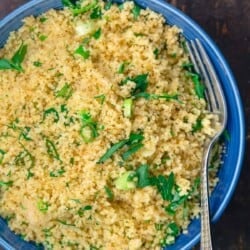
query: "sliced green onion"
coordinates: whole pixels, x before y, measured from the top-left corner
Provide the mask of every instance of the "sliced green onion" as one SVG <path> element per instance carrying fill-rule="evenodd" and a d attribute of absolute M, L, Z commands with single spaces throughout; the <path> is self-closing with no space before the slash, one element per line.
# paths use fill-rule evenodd
<path fill-rule="evenodd" d="M 123 173 L 119 178 L 115 180 L 115 183 L 114 183 L 117 189 L 122 190 L 126 190 L 135 189 L 136 187 L 136 182 L 137 181 L 133 180 L 133 177 L 135 176 L 135 172 L 134 171 L 130 171 Z"/>
<path fill-rule="evenodd" d="M 125 99 L 123 103 L 123 111 L 124 117 L 130 118 L 132 114 L 132 108 L 133 102 L 132 98 L 127 98 L 129 99 Z"/>

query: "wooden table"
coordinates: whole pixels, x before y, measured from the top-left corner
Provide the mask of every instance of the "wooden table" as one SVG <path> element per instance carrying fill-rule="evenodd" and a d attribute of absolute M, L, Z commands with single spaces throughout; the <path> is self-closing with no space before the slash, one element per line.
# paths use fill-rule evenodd
<path fill-rule="evenodd" d="M 181 9 L 203 27 L 219 46 L 230 65 L 235 75 L 242 98 L 245 109 L 247 133 L 246 140 L 250 142 L 250 50 L 250 0 L 170 0 L 169 2 Z M 214 236 L 214 248 L 220 250 L 250 250 L 250 173 L 249 169 L 250 163 L 250 146 L 247 145 L 245 158 L 242 172 L 238 186 L 230 204 L 221 218 L 212 228 Z M 0 20 L 12 10 L 20 5 L 30 0 L 0 0 Z M 198 245 L 195 249 L 199 249 Z"/>

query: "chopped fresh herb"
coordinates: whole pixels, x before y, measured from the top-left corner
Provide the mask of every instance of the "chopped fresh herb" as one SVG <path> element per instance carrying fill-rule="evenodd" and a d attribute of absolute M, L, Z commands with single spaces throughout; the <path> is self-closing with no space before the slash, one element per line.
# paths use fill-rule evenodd
<path fill-rule="evenodd" d="M 72 156 L 70 159 L 70 164 L 73 165 L 74 165 L 75 160 L 74 159 Z"/>
<path fill-rule="evenodd" d="M 55 146 L 53 142 L 47 138 L 45 138 L 45 143 L 47 150 L 47 152 L 50 157 L 59 161 L 61 161 L 60 157 Z"/>
<path fill-rule="evenodd" d="M 158 48 L 157 48 L 155 49 L 154 49 L 153 53 L 155 57 L 155 59 L 158 59 L 159 55 L 160 52 Z"/>
<path fill-rule="evenodd" d="M 123 74 L 125 70 L 125 68 L 128 64 L 129 66 L 129 62 L 124 61 L 126 62 L 121 63 L 117 71 L 118 74 Z"/>
<path fill-rule="evenodd" d="M 99 100 L 101 105 L 103 104 L 106 98 L 107 97 L 103 94 L 93 97 L 98 100 Z"/>
<path fill-rule="evenodd" d="M 128 139 L 124 139 L 116 143 L 107 150 L 105 154 L 101 157 L 97 163 L 103 163 L 108 159 L 117 151 L 126 145 L 128 146 L 128 150 L 123 153 L 123 155 L 124 159 L 128 159 L 131 155 L 141 148 L 142 146 L 134 146 L 140 144 L 144 138 L 144 137 L 141 132 L 137 132 L 139 133 L 131 133 Z M 133 149 L 131 148 L 136 147 Z"/>
<path fill-rule="evenodd" d="M 66 99 L 67 100 L 72 96 L 73 90 L 72 86 L 70 84 L 66 83 L 65 84 L 60 90 L 56 91 L 55 96 L 57 97 L 61 97 Z"/>
<path fill-rule="evenodd" d="M 19 140 L 23 138 L 23 139 L 27 141 L 31 141 L 32 140 L 28 135 L 31 129 L 32 128 L 28 127 L 25 126 L 23 130 L 21 132 L 19 136 Z"/>
<path fill-rule="evenodd" d="M 4 181 L 0 181 L 0 187 L 3 187 L 7 188 L 12 186 L 13 185 L 13 181 L 9 181 L 5 182 Z"/>
<path fill-rule="evenodd" d="M 90 18 L 93 19 L 101 19 L 102 17 L 102 10 L 100 6 L 95 6 L 97 7 L 94 7 L 91 14 L 90 13 Z"/>
<path fill-rule="evenodd" d="M 40 36 L 39 34 L 39 39 L 40 41 L 44 41 L 49 37 L 47 36 L 42 34 Z"/>
<path fill-rule="evenodd" d="M 201 183 L 200 177 L 199 177 L 195 178 L 195 179 L 190 191 L 189 190 L 188 196 L 191 197 L 194 195 L 197 195 L 199 192 L 200 183 Z"/>
<path fill-rule="evenodd" d="M 27 45 L 26 45 L 22 43 L 18 49 L 10 60 L 8 59 L 3 59 L 5 58 L 0 59 L 0 70 L 7 70 L 9 69 L 16 70 L 19 72 L 24 72 L 24 71 L 21 65 L 24 60 L 25 56 L 27 52 Z"/>
<path fill-rule="evenodd" d="M 122 3 L 117 5 L 119 10 L 122 11 L 124 8 L 124 4 Z"/>
<path fill-rule="evenodd" d="M 137 37 L 145 36 L 145 34 L 141 33 L 135 33 L 133 34 Z"/>
<path fill-rule="evenodd" d="M 186 41 L 182 33 L 179 33 L 178 40 L 180 46 L 186 54 L 187 52 L 188 54 L 187 44 L 186 46 Z"/>
<path fill-rule="evenodd" d="M 29 161 L 29 167 L 32 168 L 35 166 L 35 158 L 27 149 L 23 147 L 24 150 L 19 153 L 15 158 L 14 163 L 18 166 L 25 166 Z"/>
<path fill-rule="evenodd" d="M 135 153 L 144 146 L 142 143 L 138 143 L 131 145 L 129 149 L 125 152 L 122 154 L 122 159 L 125 161 L 129 159 L 131 155 Z"/>
<path fill-rule="evenodd" d="M 97 137 L 99 136 L 98 130 L 98 126 L 97 122 L 94 121 L 89 112 L 83 111 L 80 113 L 82 124 L 82 126 L 80 130 L 80 133 L 83 139 L 86 143 L 91 142 Z"/>
<path fill-rule="evenodd" d="M 167 233 L 173 236 L 177 236 L 180 232 L 180 228 L 178 227 L 176 223 L 173 222 L 169 224 L 167 228 Z"/>
<path fill-rule="evenodd" d="M 50 237 L 52 236 L 52 232 L 51 231 L 55 226 L 50 227 L 52 228 L 45 228 L 41 231 L 44 233 L 45 238 Z"/>
<path fill-rule="evenodd" d="M 34 63 L 33 61 L 33 65 L 36 67 L 41 67 L 42 65 L 43 64 L 39 61 L 35 61 Z"/>
<path fill-rule="evenodd" d="M 136 187 L 136 180 L 134 180 L 134 178 L 136 175 L 134 171 L 128 171 L 124 173 L 119 177 L 119 178 L 115 180 L 115 185 L 117 189 L 122 190 L 126 190 L 135 189 Z"/>
<path fill-rule="evenodd" d="M 164 225 L 165 224 L 159 223 L 155 223 L 155 227 L 156 231 L 161 231 L 163 229 Z"/>
<path fill-rule="evenodd" d="M 112 201 L 114 197 L 114 195 L 112 191 L 108 186 L 104 186 L 105 191 L 108 198 L 108 199 Z"/>
<path fill-rule="evenodd" d="M 106 152 L 99 160 L 97 163 L 103 163 L 110 158 L 113 154 L 124 146 L 128 141 L 128 139 L 126 139 L 119 141 L 119 142 L 112 145 Z"/>
<path fill-rule="evenodd" d="M 140 14 L 141 10 L 141 8 L 136 4 L 135 3 L 132 9 L 132 13 L 135 20 L 137 20 Z"/>
<path fill-rule="evenodd" d="M 81 4 L 75 3 L 77 1 L 66 0 L 62 0 L 63 5 L 70 8 L 74 16 L 76 16 L 80 14 L 83 14 L 95 8 L 98 2 L 99 1 L 95 0 L 94 1 L 83 6 L 79 5 Z"/>
<path fill-rule="evenodd" d="M 135 89 L 134 89 L 132 94 L 134 95 L 139 92 L 144 92 L 146 89 L 148 85 L 148 74 L 142 74 L 130 79 L 132 81 L 136 83 L 136 85 Z"/>
<path fill-rule="evenodd" d="M 55 220 L 58 221 L 60 224 L 68 226 L 76 226 L 73 224 L 67 223 L 67 222 L 59 219 Z"/>
<path fill-rule="evenodd" d="M 172 191 L 175 183 L 174 176 L 174 175 L 171 171 L 171 173 L 166 179 L 166 177 L 161 175 L 157 176 L 154 180 L 156 186 L 164 201 L 165 200 L 171 201 L 173 197 Z"/>
<path fill-rule="evenodd" d="M 0 164 L 2 164 L 4 157 L 4 156 L 6 153 L 4 150 L 0 149 Z"/>
<path fill-rule="evenodd" d="M 34 167 L 30 167 L 29 169 L 28 167 L 27 174 L 27 180 L 29 180 L 32 176 L 33 178 L 34 174 L 32 171 L 31 173 L 31 169 Z"/>
<path fill-rule="evenodd" d="M 81 218 L 84 214 L 86 210 L 87 211 L 92 210 L 92 206 L 88 205 L 85 206 L 80 208 L 77 212 L 77 213 Z"/>
<path fill-rule="evenodd" d="M 112 5 L 112 1 L 111 0 L 107 0 L 109 1 L 106 1 L 104 6 L 104 10 L 106 10 L 106 11 L 110 9 Z"/>
<path fill-rule="evenodd" d="M 192 133 L 194 133 L 200 131 L 201 131 L 201 130 L 203 127 L 202 123 L 202 119 L 200 118 L 199 117 L 196 121 L 196 123 L 192 125 Z"/>
<path fill-rule="evenodd" d="M 66 171 L 62 168 L 62 169 L 57 170 L 55 171 L 51 171 L 50 173 L 50 177 L 59 177 L 63 175 Z"/>
<path fill-rule="evenodd" d="M 21 128 L 16 125 L 19 123 L 19 119 L 17 117 L 15 120 L 11 122 L 8 126 L 8 128 L 13 129 L 15 131 Z"/>
<path fill-rule="evenodd" d="M 169 55 L 173 58 L 176 58 L 177 57 L 177 53 L 173 53 Z"/>
<path fill-rule="evenodd" d="M 165 209 L 165 211 L 169 213 L 170 215 L 174 215 L 178 207 L 184 203 L 187 199 L 187 196 L 186 195 L 182 196 L 177 195 L 175 199 L 172 201 L 171 202 Z"/>
<path fill-rule="evenodd" d="M 94 32 L 92 36 L 95 38 L 93 39 L 97 39 L 96 40 L 100 38 L 102 31 L 100 27 L 99 29 L 98 29 Z"/>
<path fill-rule="evenodd" d="M 39 200 L 37 203 L 37 206 L 40 211 L 44 213 L 46 213 L 48 210 L 49 206 L 50 206 L 48 202 L 44 202 L 43 200 Z"/>
<path fill-rule="evenodd" d="M 84 59 L 88 59 L 90 55 L 90 51 L 85 48 L 84 46 L 80 45 L 75 51 L 74 53 L 79 55 L 83 57 Z"/>
<path fill-rule="evenodd" d="M 138 168 L 136 169 L 136 173 L 138 178 L 137 187 L 140 188 L 144 188 L 144 187 L 152 185 L 152 177 L 150 177 L 149 173 L 149 169 L 148 165 L 144 164 L 142 165 Z"/>
<path fill-rule="evenodd" d="M 46 116 L 52 115 L 54 118 L 54 122 L 58 122 L 59 120 L 59 115 L 55 108 L 50 108 L 46 110 L 45 110 L 43 114 L 43 121 L 48 117 Z"/>
<path fill-rule="evenodd" d="M 39 20 L 42 24 L 43 23 L 46 22 L 48 18 L 44 17 L 40 17 Z"/>
<path fill-rule="evenodd" d="M 133 100 L 131 98 L 127 98 L 129 99 L 125 99 L 123 102 L 123 104 L 122 108 L 123 106 L 123 111 L 124 117 L 130 118 L 132 114 L 132 112 Z"/>

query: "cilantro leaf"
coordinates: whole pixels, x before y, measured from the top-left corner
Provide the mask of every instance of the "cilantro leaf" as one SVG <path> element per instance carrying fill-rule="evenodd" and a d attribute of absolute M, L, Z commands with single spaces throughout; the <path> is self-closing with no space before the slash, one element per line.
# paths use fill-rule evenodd
<path fill-rule="evenodd" d="M 127 151 L 122 154 L 122 159 L 125 161 L 129 159 L 131 155 L 135 153 L 144 146 L 142 143 L 138 143 L 133 145 L 127 150 Z"/>
<path fill-rule="evenodd" d="M 100 38 L 102 31 L 100 27 L 99 29 L 94 32 L 92 36 L 95 38 L 93 39 L 97 39 L 96 40 Z"/>
<path fill-rule="evenodd" d="M 4 181 L 0 181 L 0 187 L 6 187 L 7 188 L 12 186 L 13 185 L 13 181 L 9 181 L 5 182 Z"/>
<path fill-rule="evenodd" d="M 102 10 L 100 6 L 95 6 L 97 7 L 93 8 L 93 10 L 91 14 L 90 13 L 90 18 L 93 19 L 101 19 L 102 17 Z"/>
<path fill-rule="evenodd" d="M 67 100 L 72 96 L 73 90 L 72 86 L 70 84 L 66 83 L 65 84 L 60 90 L 58 90 L 55 94 L 56 97 L 61 97 L 66 99 Z"/>
<path fill-rule="evenodd" d="M 80 208 L 77 212 L 80 217 L 82 217 L 84 215 L 85 211 L 87 211 L 92 210 L 92 206 L 88 205 L 85 206 Z"/>
<path fill-rule="evenodd" d="M 6 153 L 4 150 L 0 149 L 0 166 L 2 164 L 4 157 L 4 156 Z"/>
<path fill-rule="evenodd" d="M 53 115 L 54 119 L 54 122 L 58 122 L 59 120 L 59 115 L 55 108 L 51 107 L 53 108 L 50 108 L 44 111 L 43 116 L 43 121 L 45 120 L 48 115 Z"/>
<path fill-rule="evenodd" d="M 141 8 L 136 4 L 135 3 L 132 9 L 132 13 L 135 20 L 137 20 L 140 14 L 141 10 Z"/>
<path fill-rule="evenodd" d="M 137 167 L 136 172 L 138 178 L 137 187 L 140 188 L 144 188 L 144 187 L 152 185 L 152 177 L 150 177 L 149 172 L 149 166 L 145 164 L 141 165 L 138 169 Z"/>
<path fill-rule="evenodd" d="M 13 64 L 7 59 L 0 59 L 0 70 L 14 69 L 13 68 Z"/>
<path fill-rule="evenodd" d="M 104 186 L 105 191 L 107 195 L 108 199 L 112 201 L 114 197 L 114 195 L 112 191 L 108 186 Z"/>
<path fill-rule="evenodd" d="M 77 54 L 81 56 L 85 59 L 88 59 L 90 55 L 90 51 L 85 48 L 84 46 L 80 45 L 74 52 L 74 54 Z"/>
<path fill-rule="evenodd" d="M 194 133 L 200 131 L 201 131 L 201 130 L 203 127 L 202 123 L 202 119 L 200 118 L 199 117 L 196 121 L 196 123 L 192 125 L 192 133 Z"/>

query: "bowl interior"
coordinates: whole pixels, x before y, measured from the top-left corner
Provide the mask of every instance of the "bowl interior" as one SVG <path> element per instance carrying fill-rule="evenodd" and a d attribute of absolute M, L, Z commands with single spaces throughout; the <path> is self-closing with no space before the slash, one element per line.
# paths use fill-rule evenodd
<path fill-rule="evenodd" d="M 206 49 L 211 60 L 214 65 L 222 85 L 227 103 L 228 111 L 228 119 L 227 128 L 230 138 L 226 143 L 226 151 L 223 157 L 223 164 L 219 172 L 219 182 L 212 194 L 210 201 L 211 207 L 212 220 L 215 221 L 219 218 L 226 207 L 231 197 L 236 185 L 240 173 L 242 160 L 244 153 L 244 132 L 245 134 L 243 111 L 240 98 L 236 84 L 230 69 L 221 53 L 213 42 L 203 30 L 187 16 L 172 6 L 161 0 L 136 0 L 135 2 L 142 7 L 147 7 L 163 15 L 168 23 L 176 25 L 183 30 L 184 36 L 188 39 L 192 39 L 197 38 L 201 40 Z M 25 17 L 31 15 L 38 15 L 51 8 L 62 8 L 61 0 L 33 0 L 13 12 L 0 22 L 0 47 L 3 46 L 8 37 L 10 32 L 20 27 L 22 23 L 21 20 Z M 18 236 L 13 233 L 9 230 L 6 222 L 0 218 L 0 245 L 7 249 L 37 249 L 42 248 L 34 244 L 25 242 Z M 189 249 L 196 244 L 200 236 L 200 220 L 195 219 L 190 224 L 188 230 L 188 234 L 182 234 L 173 246 L 167 248 L 168 250 L 175 249 Z M 113 1 L 117 3 L 122 1 Z"/>

